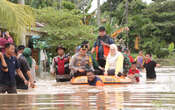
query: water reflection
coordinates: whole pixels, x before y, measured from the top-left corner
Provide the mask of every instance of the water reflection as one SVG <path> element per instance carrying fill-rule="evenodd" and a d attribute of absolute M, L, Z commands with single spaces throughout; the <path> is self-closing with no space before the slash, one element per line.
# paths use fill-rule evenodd
<path fill-rule="evenodd" d="M 106 86 L 103 88 L 98 88 L 89 86 L 85 86 L 71 85 L 68 83 L 56 83 L 54 79 L 44 80 L 39 80 L 37 83 L 37 87 L 28 91 L 18 91 L 18 95 L 0 95 L 0 110 L 175 110 L 175 89 L 174 85 L 175 81 L 175 77 L 174 73 L 175 72 L 175 68 L 170 68 L 172 72 L 168 73 L 164 73 L 164 71 L 169 70 L 167 67 L 158 69 L 157 77 L 157 81 L 146 81 L 144 77 L 141 78 L 142 81 L 138 84 L 126 85 L 114 85 Z M 142 75 L 144 76 L 144 72 Z"/>

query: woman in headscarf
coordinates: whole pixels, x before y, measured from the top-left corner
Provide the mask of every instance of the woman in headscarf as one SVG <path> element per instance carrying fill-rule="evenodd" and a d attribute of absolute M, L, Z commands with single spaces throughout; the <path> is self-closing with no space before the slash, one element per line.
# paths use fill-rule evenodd
<path fill-rule="evenodd" d="M 23 55 L 26 59 L 29 65 L 31 74 L 33 78 L 34 82 L 36 82 L 36 70 L 35 72 L 36 68 L 36 62 L 34 58 L 33 60 L 32 56 L 31 58 L 32 52 L 30 48 L 25 48 L 23 52 Z"/>
<path fill-rule="evenodd" d="M 108 75 L 118 75 L 118 74 L 123 72 L 123 62 L 124 58 L 121 52 L 119 52 L 116 45 L 115 44 L 111 44 L 113 45 L 110 45 L 110 51 L 108 56 L 107 57 L 105 68 L 105 73 L 103 74 Z"/>

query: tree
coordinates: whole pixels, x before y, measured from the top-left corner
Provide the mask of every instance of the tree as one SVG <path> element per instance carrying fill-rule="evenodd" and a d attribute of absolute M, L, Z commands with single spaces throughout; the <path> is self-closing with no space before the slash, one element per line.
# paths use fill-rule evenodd
<path fill-rule="evenodd" d="M 59 10 L 57 10 L 53 8 L 45 8 L 40 10 L 37 13 L 37 17 L 38 21 L 45 24 L 45 27 L 42 29 L 47 32 L 47 34 L 44 39 L 45 40 L 47 41 L 48 45 L 52 47 L 52 53 L 55 53 L 55 46 L 56 48 L 59 44 L 61 45 L 63 45 L 68 49 L 66 50 L 72 53 L 74 52 L 76 46 L 80 45 L 81 42 L 86 39 L 92 42 L 94 42 L 95 38 L 93 32 L 93 28 L 92 26 L 88 26 L 81 23 L 81 19 L 80 15 L 75 14 L 74 11 L 70 11 L 65 9 Z"/>
<path fill-rule="evenodd" d="M 166 56 L 168 52 L 163 50 L 162 48 L 168 48 L 168 46 L 171 42 L 175 42 L 175 24 L 175 1 L 171 0 L 154 0 L 154 2 L 149 5 L 147 5 L 141 0 L 127 0 L 129 1 L 128 8 L 128 25 L 130 30 L 129 33 L 129 38 L 128 43 L 129 41 L 129 46 L 133 51 L 134 49 L 134 43 L 136 36 L 140 36 L 140 49 L 142 49 L 148 52 L 150 52 L 160 57 Z M 112 16 L 112 26 L 113 28 L 116 23 L 120 26 L 122 26 L 124 20 L 125 12 L 125 1 L 121 1 L 117 4 L 113 4 L 115 10 L 112 11 L 112 13 L 110 12 L 110 8 L 108 8 L 110 5 L 111 0 L 104 4 L 106 6 L 102 6 L 102 14 L 106 16 L 107 18 L 111 13 Z M 122 34 L 122 38 L 125 39 L 125 34 Z"/>
<path fill-rule="evenodd" d="M 19 43 L 21 35 L 25 31 L 33 25 L 35 20 L 34 19 L 32 9 L 29 7 L 24 5 L 16 4 L 10 2 L 6 0 L 0 0 L 0 26 L 3 28 L 15 33 L 17 36 L 15 38 L 17 42 L 18 43 Z"/>

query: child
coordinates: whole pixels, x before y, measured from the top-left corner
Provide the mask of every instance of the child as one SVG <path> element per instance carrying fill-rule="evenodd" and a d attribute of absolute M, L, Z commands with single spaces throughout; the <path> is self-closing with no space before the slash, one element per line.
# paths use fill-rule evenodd
<path fill-rule="evenodd" d="M 140 78 L 140 73 L 136 66 L 136 62 L 133 62 L 129 71 L 128 76 L 130 78 L 134 80 L 134 82 L 139 82 L 140 81 L 139 76 Z"/>
<path fill-rule="evenodd" d="M 139 51 L 139 54 L 136 58 L 136 63 L 137 67 L 141 72 L 143 67 L 144 61 L 145 59 L 143 55 L 143 51 Z"/>
<path fill-rule="evenodd" d="M 146 70 L 146 78 L 148 79 L 155 80 L 156 78 L 156 76 L 155 67 L 160 66 L 160 65 L 156 63 L 156 62 L 151 59 L 151 54 L 147 53 L 145 58 L 145 62 L 143 66 Z"/>

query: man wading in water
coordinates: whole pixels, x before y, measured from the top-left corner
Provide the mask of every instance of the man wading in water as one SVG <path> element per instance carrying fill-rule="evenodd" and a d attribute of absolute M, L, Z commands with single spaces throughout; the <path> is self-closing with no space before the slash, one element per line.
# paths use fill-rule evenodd
<path fill-rule="evenodd" d="M 113 39 L 106 35 L 106 33 L 105 26 L 104 28 L 103 26 L 99 28 L 99 35 L 95 43 L 94 42 L 94 46 L 91 51 L 92 55 L 95 51 L 96 53 L 96 58 L 98 62 L 99 65 L 103 68 L 105 67 L 106 61 L 107 56 L 108 56 L 110 44 L 114 44 L 114 43 Z"/>
<path fill-rule="evenodd" d="M 145 62 L 143 66 L 146 70 L 146 76 L 147 80 L 156 80 L 156 74 L 155 67 L 159 67 L 161 65 L 159 64 L 158 64 L 154 61 L 153 61 L 151 57 L 152 57 L 151 54 L 147 53 L 145 58 Z"/>
<path fill-rule="evenodd" d="M 93 74 L 95 74 L 94 71 L 90 70 L 87 71 L 88 84 L 92 86 L 104 86 L 104 84 L 102 80 L 98 77 Z"/>
<path fill-rule="evenodd" d="M 57 47 L 56 51 L 58 55 L 59 56 L 54 57 L 52 62 L 51 69 L 51 74 L 53 74 L 53 76 L 56 72 L 56 81 L 59 82 L 69 81 L 70 79 L 70 74 L 69 63 L 69 59 L 70 59 L 68 55 L 65 55 L 65 51 L 66 49 L 62 46 L 61 45 Z"/>
<path fill-rule="evenodd" d="M 30 85 L 33 89 L 35 87 L 34 82 L 32 75 L 30 71 L 30 67 L 32 64 L 32 60 L 30 56 L 31 54 L 31 49 L 29 48 L 25 48 L 22 54 L 18 55 L 18 60 L 20 67 L 20 69 L 25 77 L 30 83 Z M 21 89 L 28 90 L 28 85 L 25 85 L 25 84 L 22 79 L 21 79 L 19 75 L 16 75 L 16 81 L 17 89 Z"/>
<path fill-rule="evenodd" d="M 4 63 L 2 52 L 0 55 L 1 59 L 0 64 L 0 93 L 6 93 L 4 92 L 13 93 L 17 93 L 16 88 L 15 71 L 16 71 L 18 75 L 22 78 L 26 86 L 27 84 L 28 86 L 28 82 L 23 75 L 22 71 L 21 73 L 19 62 L 18 64 L 16 57 L 13 56 L 15 51 L 15 46 L 13 44 L 9 43 L 8 42 L 5 46 L 5 53 L 4 57 L 5 61 Z M 5 63 L 6 61 L 6 65 Z"/>

